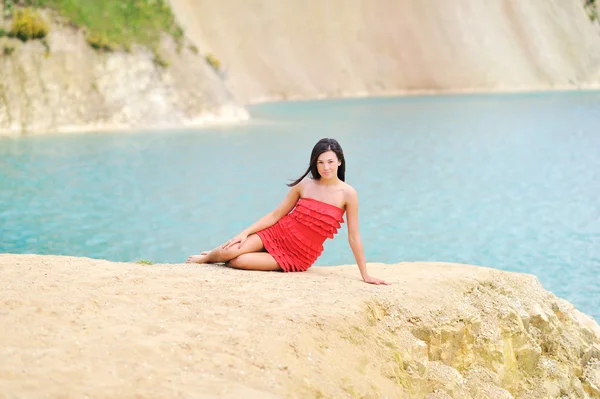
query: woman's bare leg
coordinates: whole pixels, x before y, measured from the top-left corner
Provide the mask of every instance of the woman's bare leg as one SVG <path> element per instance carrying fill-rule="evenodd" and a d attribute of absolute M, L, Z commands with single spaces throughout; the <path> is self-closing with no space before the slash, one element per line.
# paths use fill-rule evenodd
<path fill-rule="evenodd" d="M 247 253 L 264 251 L 264 247 L 261 238 L 256 234 L 251 234 L 240 249 L 237 244 L 224 250 L 221 245 L 208 252 L 203 252 L 202 254 L 190 256 L 185 263 L 224 263 L 241 255 Z"/>
<path fill-rule="evenodd" d="M 227 266 L 238 269 L 264 271 L 282 271 L 282 269 L 273 256 L 266 252 L 254 252 L 252 253 L 246 253 L 242 254 L 237 257 L 232 259 L 226 263 Z"/>

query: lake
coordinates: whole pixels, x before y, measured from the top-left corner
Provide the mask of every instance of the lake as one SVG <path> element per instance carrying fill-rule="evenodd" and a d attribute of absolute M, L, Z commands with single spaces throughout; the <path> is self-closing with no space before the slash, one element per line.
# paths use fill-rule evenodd
<path fill-rule="evenodd" d="M 346 179 L 359 193 L 361 234 L 368 262 L 437 261 L 465 263 L 535 274 L 546 288 L 575 304 L 577 308 L 600 320 L 598 274 L 600 270 L 600 92 L 565 92 L 491 95 L 459 95 L 310 101 L 264 104 L 250 107 L 253 119 L 244 125 L 203 129 L 74 134 L 0 138 L 0 252 L 73 255 L 122 261 L 184 262 L 188 255 L 220 245 L 278 205 L 288 190 L 285 184 L 303 174 L 313 145 L 322 137 L 334 137 L 342 144 L 347 162 Z M 355 264 L 344 227 L 334 240 L 328 240 L 317 265 Z"/>

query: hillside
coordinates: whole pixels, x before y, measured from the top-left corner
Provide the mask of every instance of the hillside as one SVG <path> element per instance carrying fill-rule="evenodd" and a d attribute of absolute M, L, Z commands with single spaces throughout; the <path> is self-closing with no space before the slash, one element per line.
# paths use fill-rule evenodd
<path fill-rule="evenodd" d="M 597 23 L 592 22 L 583 0 L 516 1 L 512 0 L 456 0 L 448 1 L 426 0 L 354 0 L 308 1 L 254 0 L 247 1 L 171 0 L 174 12 L 187 34 L 198 46 L 216 54 L 222 62 L 233 91 L 244 102 L 253 102 L 274 99 L 417 93 L 468 92 L 600 88 L 600 31 Z"/>

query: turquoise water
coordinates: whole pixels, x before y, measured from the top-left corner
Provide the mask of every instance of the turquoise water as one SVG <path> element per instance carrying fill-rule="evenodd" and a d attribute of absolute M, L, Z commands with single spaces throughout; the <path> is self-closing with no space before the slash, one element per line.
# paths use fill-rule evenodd
<path fill-rule="evenodd" d="M 285 184 L 305 171 L 312 146 L 321 137 L 335 137 L 341 142 L 347 156 L 347 181 L 359 191 L 361 232 L 369 262 L 438 261 L 467 263 L 535 274 L 548 289 L 574 303 L 581 310 L 599 319 L 600 225 L 600 92 L 503 95 L 481 95 L 318 101 L 259 105 L 251 109 L 254 119 L 248 125 L 216 129 L 58 135 L 0 139 L 0 252 L 74 255 L 122 261 L 146 259 L 156 262 L 183 262 L 188 255 L 219 245 L 278 205 L 288 190 Z M 334 241 L 328 240 L 318 265 L 354 263 L 344 228 Z"/>

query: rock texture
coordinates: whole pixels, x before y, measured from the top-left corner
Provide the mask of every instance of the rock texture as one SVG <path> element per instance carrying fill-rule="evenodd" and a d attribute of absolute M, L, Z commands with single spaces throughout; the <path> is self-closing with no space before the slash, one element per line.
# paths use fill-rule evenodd
<path fill-rule="evenodd" d="M 39 132 L 99 130 L 133 128 L 137 129 L 193 125 L 244 120 L 249 118 L 247 111 L 236 103 L 219 76 L 191 46 L 177 46 L 170 37 L 164 37 L 156 53 L 146 48 L 136 47 L 131 53 L 121 52 L 104 53 L 94 50 L 88 45 L 82 32 L 46 10 L 46 20 L 52 22 L 49 34 L 45 41 L 35 40 L 24 43 L 16 39 L 0 36 L 0 134 L 15 134 Z"/>
<path fill-rule="evenodd" d="M 2 254 L 0 264 L 0 397 L 176 397 L 185 398 L 258 397 L 262 398 L 349 397 L 378 398 L 600 398 L 600 326 L 565 301 L 544 290 L 534 276 L 458 264 L 428 263 L 368 264 L 369 273 L 392 282 L 392 286 L 373 286 L 360 281 L 357 266 L 315 267 L 304 273 L 245 272 L 215 265 L 198 266 L 182 264 L 144 265 L 69 257 Z"/>
<path fill-rule="evenodd" d="M 216 53 L 227 71 L 232 89 L 243 101 L 252 102 L 273 99 L 436 92 L 538 90 L 600 87 L 600 30 L 591 22 L 582 0 L 517 1 L 513 0 L 450 0 L 332 0 L 328 1 L 250 0 L 242 2 L 234 0 L 171 0 L 172 6 L 188 35 L 203 50 Z"/>

